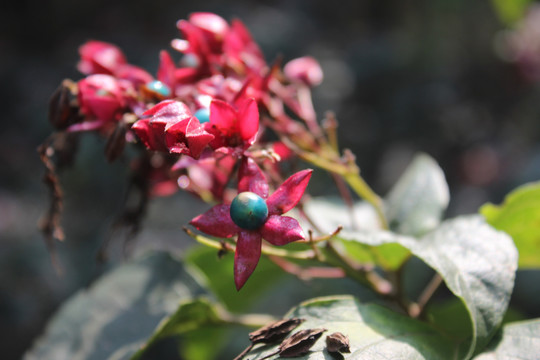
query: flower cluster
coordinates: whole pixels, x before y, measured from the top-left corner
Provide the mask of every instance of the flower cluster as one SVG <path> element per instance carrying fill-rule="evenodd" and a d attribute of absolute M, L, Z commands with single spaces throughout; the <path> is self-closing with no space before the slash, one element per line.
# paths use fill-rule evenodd
<path fill-rule="evenodd" d="M 188 19 L 176 22 L 182 38 L 172 40 L 171 47 L 182 55 L 176 62 L 168 51 L 161 51 L 156 75 L 129 63 L 121 50 L 114 45 L 99 41 L 90 41 L 81 46 L 78 68 L 87 77 L 75 83 L 65 81 L 52 98 L 50 120 L 57 129 L 66 133 L 95 132 L 108 139 L 106 154 L 110 161 L 122 155 L 125 144 L 132 143 L 144 153 L 138 160 L 138 168 L 147 169 L 148 194 L 167 195 L 178 189 L 187 190 L 205 200 L 220 203 L 208 212 L 194 219 L 191 225 L 208 234 L 228 238 L 238 234 L 235 262 L 236 287 L 240 289 L 254 269 L 259 259 L 262 238 L 274 245 L 282 245 L 304 238 L 302 230 L 294 219 L 282 215 L 298 203 L 311 176 L 311 170 L 299 171 L 279 186 L 279 179 L 284 178 L 279 163 L 293 153 L 281 140 L 286 139 L 300 148 L 317 147 L 320 133 L 311 101 L 310 88 L 321 83 L 323 75 L 319 64 L 311 57 L 295 58 L 281 69 L 279 61 L 270 66 L 245 26 L 238 19 L 229 23 L 213 13 L 192 13 Z M 238 197 L 246 192 L 258 197 L 258 208 L 266 209 L 255 223 L 246 225 L 241 218 L 253 215 L 249 205 L 245 213 L 234 210 Z M 269 186 L 278 189 L 268 198 Z M 238 189 L 230 188 L 236 177 Z"/>

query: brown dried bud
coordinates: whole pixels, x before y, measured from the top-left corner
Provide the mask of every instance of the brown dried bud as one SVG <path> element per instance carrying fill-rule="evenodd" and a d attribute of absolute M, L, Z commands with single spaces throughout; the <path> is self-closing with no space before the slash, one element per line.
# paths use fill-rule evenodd
<path fill-rule="evenodd" d="M 347 336 L 339 332 L 335 332 L 327 336 L 326 339 L 327 351 L 331 352 L 351 353 L 350 352 L 349 340 Z"/>
<path fill-rule="evenodd" d="M 126 134 L 127 130 L 126 125 L 123 121 L 119 121 L 115 126 L 114 130 L 109 134 L 106 145 L 105 150 L 105 154 L 108 161 L 111 162 L 115 160 L 122 154 L 126 144 Z"/>
<path fill-rule="evenodd" d="M 318 329 L 313 329 L 301 330 L 295 333 L 290 337 L 284 340 L 278 349 L 280 356 L 285 358 L 290 357 L 296 357 L 301 356 L 309 352 L 310 349 L 326 330 L 327 329 L 320 328 Z"/>
<path fill-rule="evenodd" d="M 78 121 L 79 119 L 77 95 L 77 84 L 66 78 L 55 91 L 51 97 L 49 104 L 49 120 L 54 127 L 58 129 L 64 129 Z"/>
<path fill-rule="evenodd" d="M 265 326 L 249 334 L 249 338 L 252 343 L 272 343 L 280 341 L 284 338 L 295 328 L 303 321 L 303 319 L 295 318 L 287 319 L 280 320 Z"/>

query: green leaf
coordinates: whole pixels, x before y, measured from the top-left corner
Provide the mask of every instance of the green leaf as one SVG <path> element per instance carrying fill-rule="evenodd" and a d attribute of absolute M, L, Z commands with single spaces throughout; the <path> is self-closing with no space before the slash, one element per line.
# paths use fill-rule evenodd
<path fill-rule="evenodd" d="M 506 309 L 512 292 L 517 266 L 517 252 L 512 240 L 505 233 L 497 231 L 487 224 L 478 216 L 467 216 L 445 221 L 435 230 L 418 239 L 386 232 L 346 232 L 339 235 L 349 239 L 373 245 L 396 242 L 408 249 L 441 275 L 449 289 L 465 304 L 472 323 L 472 338 L 466 357 L 471 357 L 476 350 L 484 347 L 502 321 Z"/>
<path fill-rule="evenodd" d="M 66 302 L 49 323 L 45 333 L 25 356 L 24 360 L 80 360 L 129 359 L 152 334 L 162 319 L 175 312 L 179 302 L 204 294 L 204 290 L 180 262 L 166 253 L 153 253 L 121 265 L 101 278 L 87 290 L 80 291 Z"/>
<path fill-rule="evenodd" d="M 147 350 L 153 345 L 167 337 L 185 335 L 183 346 L 180 347 L 180 351 L 187 359 L 199 359 L 203 360 L 213 358 L 216 350 L 219 350 L 219 346 L 216 346 L 216 339 L 222 336 L 224 332 L 223 326 L 229 323 L 222 316 L 216 307 L 210 303 L 207 299 L 201 298 L 184 302 L 180 305 L 175 313 L 165 319 L 163 319 L 152 336 L 131 359 L 136 360 L 141 359 Z M 199 347 L 204 348 L 210 348 L 210 352 L 206 351 L 202 353 L 196 349 Z M 211 338 L 208 333 L 204 336 L 207 331 L 214 331 Z M 213 346 L 207 346 L 211 342 Z"/>
<path fill-rule="evenodd" d="M 442 216 L 448 205 L 449 199 L 449 191 L 443 171 L 431 157 L 425 154 L 419 154 L 414 159 L 405 172 L 387 195 L 385 202 L 385 211 L 390 228 L 397 233 L 408 235 L 421 235 L 433 229 L 440 223 Z"/>
<path fill-rule="evenodd" d="M 335 197 L 318 197 L 307 200 L 304 204 L 304 210 L 322 232 L 329 233 L 335 230 L 338 226 L 342 226 L 346 229 L 369 229 L 374 230 L 380 228 L 378 217 L 372 206 L 363 201 L 355 203 L 351 210 L 346 206 L 341 198 Z M 305 230 L 313 226 L 308 223 L 299 215 L 294 216 L 300 221 L 302 226 Z"/>
<path fill-rule="evenodd" d="M 426 311 L 426 317 L 432 325 L 444 333 L 459 341 L 463 341 L 472 336 L 472 325 L 470 320 L 470 316 L 463 302 L 456 298 L 452 298 L 441 303 L 437 303 L 430 305 Z"/>
<path fill-rule="evenodd" d="M 513 239 L 519 252 L 519 268 L 540 268 L 540 182 L 523 185 L 511 192 L 500 206 L 490 204 L 486 204 L 480 208 L 480 212 L 492 226 L 509 234 Z"/>
<path fill-rule="evenodd" d="M 337 198 L 312 198 L 304 204 L 304 210 L 317 225 L 323 233 L 331 233 L 341 225 L 345 229 L 332 241 L 337 248 L 359 263 L 376 265 L 388 270 L 396 270 L 411 253 L 400 245 L 395 241 L 389 241 L 388 237 L 398 236 L 393 233 L 380 230 L 378 219 L 377 215 L 372 206 L 364 202 L 359 202 L 354 205 L 352 211 L 346 207 L 341 199 Z M 301 216 L 296 216 L 305 229 L 312 227 L 306 222 L 302 222 Z M 365 234 L 362 241 L 353 238 L 359 234 Z M 386 238 L 379 241 L 376 236 L 383 236 Z M 351 231 L 351 229 L 362 229 L 357 231 Z M 347 233 L 354 233 L 352 237 Z"/>
<path fill-rule="evenodd" d="M 372 231 L 351 231 L 343 230 L 338 236 L 342 247 L 347 251 L 347 255 L 360 263 L 377 265 L 387 270 L 397 270 L 410 255 L 411 253 L 407 248 L 401 245 L 401 243 L 409 243 L 415 241 L 413 238 L 387 231 L 382 230 Z"/>
<path fill-rule="evenodd" d="M 326 350 L 325 337 L 337 331 L 349 337 L 351 354 L 345 354 L 345 358 L 361 360 L 394 359 L 451 359 L 456 348 L 454 343 L 441 335 L 428 325 L 395 312 L 382 306 L 370 303 L 361 303 L 349 296 L 340 296 L 314 299 L 303 303 L 288 313 L 285 318 L 298 317 L 306 320 L 292 333 L 299 330 L 321 328 L 327 329 L 323 335 L 314 345 L 308 354 L 296 359 L 320 360 L 333 358 Z M 276 351 L 278 344 L 271 346 L 258 346 L 244 359 L 259 360 Z M 274 355 L 268 359 L 278 359 L 279 355 Z"/>
<path fill-rule="evenodd" d="M 466 358 L 472 356 L 476 349 L 480 349 L 484 347 L 502 321 L 505 312 L 512 292 L 517 266 L 517 252 L 512 241 L 506 234 L 496 231 L 488 225 L 479 217 L 462 217 L 444 222 L 441 226 L 418 241 L 403 245 L 407 247 L 417 256 L 439 273 L 445 281 L 448 288 L 459 298 L 464 302 L 472 321 L 473 335 Z"/>
<path fill-rule="evenodd" d="M 490 360 L 509 359 L 532 360 L 538 359 L 540 352 L 540 319 L 531 320 L 507 324 L 500 330 L 490 343 L 487 351 L 475 357 L 474 360 Z"/>
<path fill-rule="evenodd" d="M 206 247 L 196 247 L 189 251 L 185 259 L 186 263 L 196 267 L 204 277 L 208 287 L 226 308 L 230 312 L 239 313 L 248 311 L 256 301 L 260 299 L 261 295 L 274 286 L 283 278 L 284 272 L 276 265 L 263 256 L 254 272 L 240 292 L 235 289 L 234 282 L 234 276 L 233 272 L 234 260 L 234 254 L 230 253 L 218 257 L 217 250 Z"/>
<path fill-rule="evenodd" d="M 523 18 L 528 7 L 534 0 L 510 0 L 512 1 L 504 0 L 492 0 L 495 9 L 501 20 L 510 25 Z"/>

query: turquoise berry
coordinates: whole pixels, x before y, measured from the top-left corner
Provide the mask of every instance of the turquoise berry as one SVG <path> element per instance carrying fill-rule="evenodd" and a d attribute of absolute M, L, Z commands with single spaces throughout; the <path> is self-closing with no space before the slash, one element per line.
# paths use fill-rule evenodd
<path fill-rule="evenodd" d="M 155 80 L 150 82 L 145 85 L 148 90 L 149 90 L 165 97 L 169 97 L 171 95 L 171 91 L 169 87 L 165 84 L 158 80 Z"/>
<path fill-rule="evenodd" d="M 252 192 L 242 192 L 235 197 L 231 204 L 230 211 L 230 215 L 234 223 L 242 229 L 251 230 L 255 230 L 261 227 L 265 222 L 268 216 L 268 208 L 264 199 Z"/>
<path fill-rule="evenodd" d="M 210 121 L 210 110 L 206 108 L 202 108 L 198 110 L 197 110 L 194 115 L 199 121 L 202 124 Z"/>

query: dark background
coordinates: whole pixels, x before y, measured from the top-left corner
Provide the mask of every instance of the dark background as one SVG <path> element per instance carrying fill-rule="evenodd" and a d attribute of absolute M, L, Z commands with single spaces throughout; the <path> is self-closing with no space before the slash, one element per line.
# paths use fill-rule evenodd
<path fill-rule="evenodd" d="M 0 135 L 0 351 L 3 359 L 18 359 L 43 329 L 46 320 L 65 298 L 80 288 L 86 286 L 121 255 L 106 264 L 96 263 L 95 256 L 102 240 L 106 237 L 125 190 L 126 164 L 123 160 L 108 165 L 102 155 L 103 141 L 91 135 L 85 136 L 74 168 L 61 174 L 66 196 L 64 224 L 68 240 L 57 247 L 65 274 L 56 275 L 35 224 L 48 205 L 46 189 L 40 181 L 44 170 L 34 149 L 53 131 L 46 117 L 48 98 L 63 78 L 81 79 L 75 67 L 78 57 L 77 46 L 90 39 L 113 42 L 123 49 L 129 61 L 156 73 L 159 49 L 168 49 L 170 40 L 179 36 L 174 23 L 194 11 L 213 11 L 229 20 L 236 17 L 244 21 L 270 62 L 280 54 L 286 60 L 309 54 L 319 60 L 325 73 L 324 83 L 314 90 L 314 102 L 320 118 L 329 109 L 338 115 L 341 146 L 351 148 L 356 155 L 364 176 L 377 192 L 384 194 L 417 151 L 428 152 L 442 165 L 451 188 L 452 200 L 447 216 L 474 212 L 486 201 L 499 202 L 505 193 L 517 185 L 540 178 L 539 116 L 540 112 L 540 92 L 537 84 L 524 78 L 516 65 L 501 60 L 494 48 L 495 38 L 506 27 L 499 19 L 490 1 L 447 0 L 327 1 L 317 0 L 249 1 L 101 1 L 13 1 L 3 4 L 0 13 L 0 96 L 3 114 Z M 151 207 L 146 229 L 136 241 L 151 243 L 187 243 L 180 227 L 196 214 L 192 199 L 185 194 L 157 201 Z M 527 281 L 518 279 L 513 301 L 527 310 L 533 307 L 525 295 L 519 296 L 520 286 L 526 287 Z M 326 175 L 320 173 L 311 189 L 317 195 L 325 194 Z"/>

